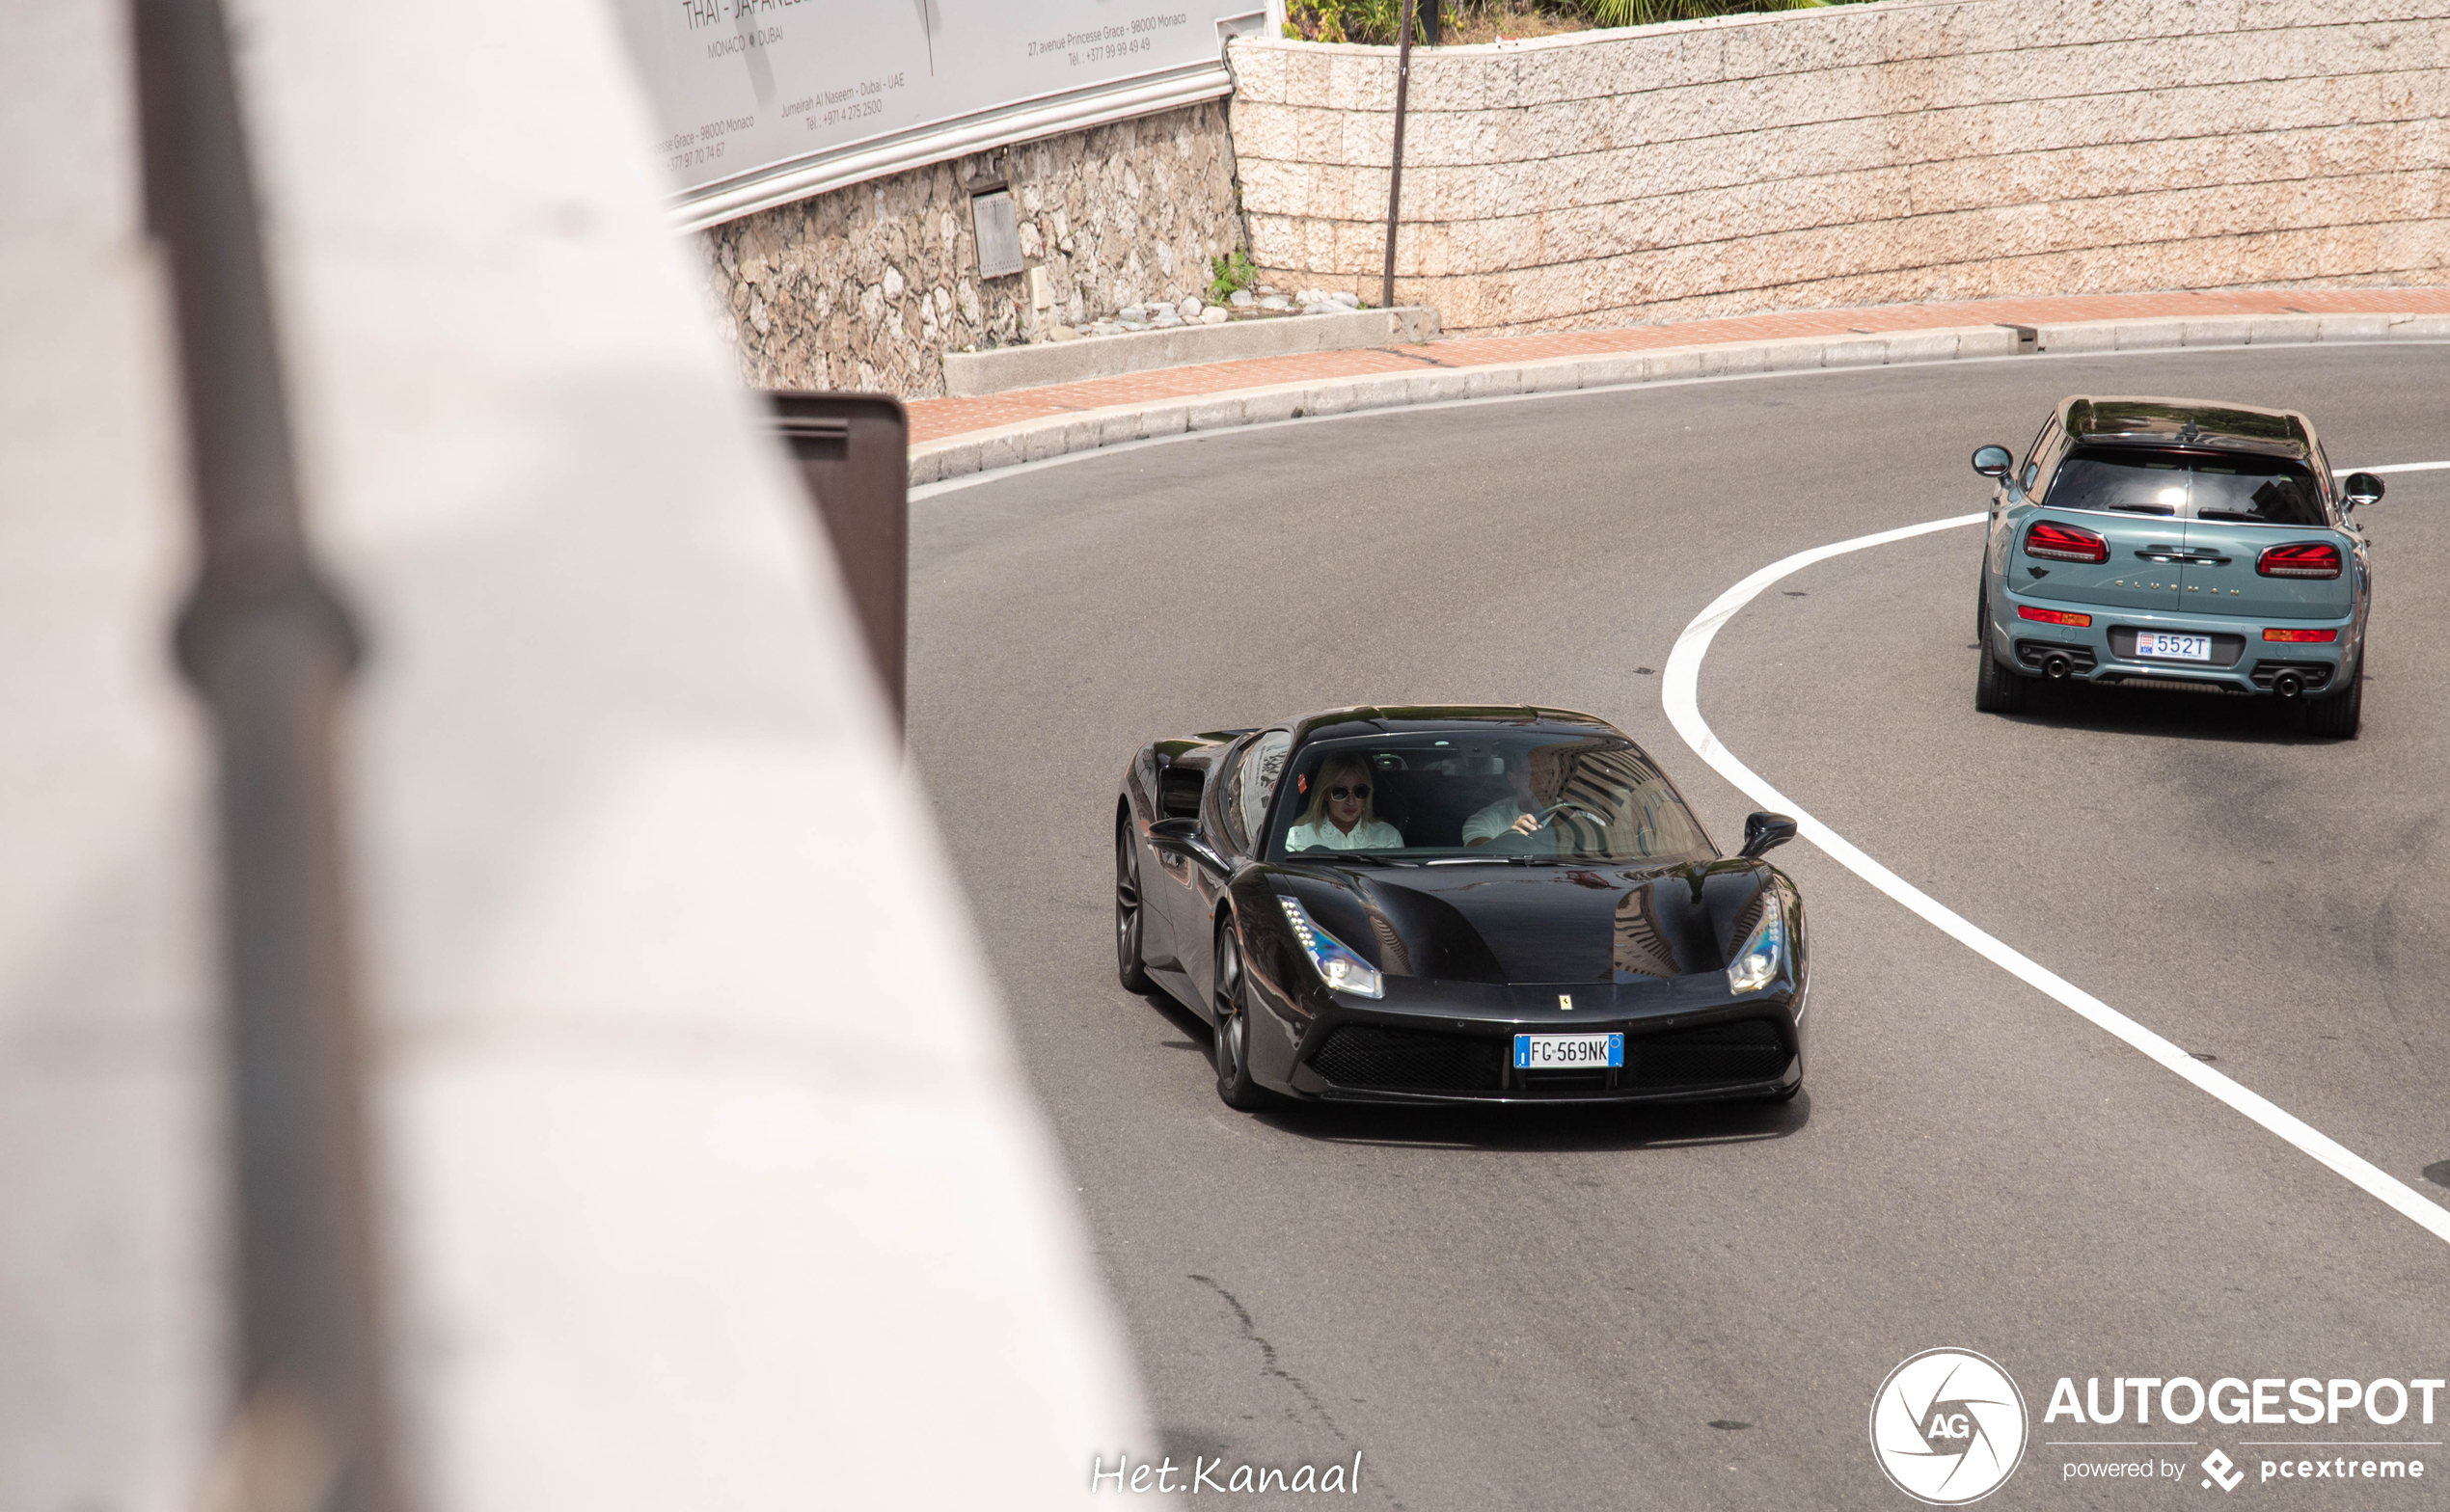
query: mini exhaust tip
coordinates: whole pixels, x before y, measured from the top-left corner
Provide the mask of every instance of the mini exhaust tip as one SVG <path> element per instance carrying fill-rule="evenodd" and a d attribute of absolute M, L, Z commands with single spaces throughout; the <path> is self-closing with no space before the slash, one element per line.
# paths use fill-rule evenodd
<path fill-rule="evenodd" d="M 2069 658 L 2061 653 L 2054 653 L 2045 658 L 2042 668 L 2046 676 L 2052 680 L 2064 680 L 2069 676 L 2072 669 L 2072 663 Z"/>
<path fill-rule="evenodd" d="M 2273 687 L 2275 693 L 2285 699 L 2292 699 L 2300 695 L 2303 690 L 2303 681 L 2301 675 L 2293 670 L 2280 672 L 2274 679 Z"/>

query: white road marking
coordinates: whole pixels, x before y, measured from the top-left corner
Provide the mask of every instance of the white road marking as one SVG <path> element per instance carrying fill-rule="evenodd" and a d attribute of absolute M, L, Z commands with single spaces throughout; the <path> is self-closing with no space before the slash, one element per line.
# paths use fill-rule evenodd
<path fill-rule="evenodd" d="M 2334 476 L 2344 476 L 2356 472 L 2382 474 L 2441 470 L 2450 469 L 2450 461 L 2426 462 L 2341 469 L 2335 469 Z"/>
<path fill-rule="evenodd" d="M 1662 693 L 1666 713 L 1680 736 L 1703 760 L 1762 807 L 1792 815 L 1803 837 L 1944 932 L 2135 1048 L 2169 1071 L 2239 1112 L 2444 1241 L 2450 1241 L 2450 1212 L 2273 1102 L 2186 1053 L 2162 1037 L 1987 933 L 1899 877 L 1789 800 L 1729 752 L 1703 720 L 1698 706 L 1698 676 L 1708 646 L 1720 628 L 1767 586 L 1809 565 L 1836 556 L 1933 532 L 1982 524 L 1988 516 L 1977 512 L 1869 534 L 1795 554 L 1751 574 L 1715 600 L 1681 632 L 1668 662 Z"/>

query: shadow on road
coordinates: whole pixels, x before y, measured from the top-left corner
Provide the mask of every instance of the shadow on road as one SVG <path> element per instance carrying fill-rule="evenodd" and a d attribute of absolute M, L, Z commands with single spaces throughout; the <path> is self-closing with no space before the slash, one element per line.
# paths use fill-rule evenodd
<path fill-rule="evenodd" d="M 1611 1152 L 1777 1140 L 1800 1131 L 1810 1120 L 1810 1094 L 1806 1091 L 1784 1105 L 1764 1102 L 1576 1106 L 1546 1104 L 1429 1109 L 1351 1104 L 1284 1104 L 1256 1116 L 1268 1126 L 1305 1138 L 1334 1143 L 1492 1151 Z"/>
<path fill-rule="evenodd" d="M 2028 686 L 2024 713 L 2006 717 L 2017 723 L 2159 738 L 2241 743 L 2330 745 L 2339 742 L 2308 733 L 2303 724 L 2304 703 L 2292 705 L 2273 697 L 2136 689 L 2070 682 L 2061 686 L 2039 682 Z"/>

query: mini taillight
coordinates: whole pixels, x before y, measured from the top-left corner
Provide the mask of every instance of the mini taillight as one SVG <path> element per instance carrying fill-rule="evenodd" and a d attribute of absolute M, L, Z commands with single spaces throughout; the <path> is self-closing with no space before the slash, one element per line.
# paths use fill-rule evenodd
<path fill-rule="evenodd" d="M 2106 562 L 2109 552 L 2104 538 L 2088 530 L 2047 521 L 2036 521 L 2028 528 L 2024 540 L 2024 550 L 2028 554 L 2048 559 L 2094 563 Z"/>
<path fill-rule="evenodd" d="M 2078 627 L 2089 627 L 2092 617 L 2084 613 L 2062 611 L 2019 605 L 2017 612 L 2020 618 L 2042 623 Z"/>
<path fill-rule="evenodd" d="M 2324 643 L 2335 641 L 2339 633 L 2335 629 L 2265 629 L 2262 639 L 2268 642 Z"/>
<path fill-rule="evenodd" d="M 2338 547 L 2328 542 L 2305 542 L 2271 547 L 2260 554 L 2256 570 L 2262 576 L 2309 579 L 2336 579 L 2341 575 L 2342 559 Z"/>

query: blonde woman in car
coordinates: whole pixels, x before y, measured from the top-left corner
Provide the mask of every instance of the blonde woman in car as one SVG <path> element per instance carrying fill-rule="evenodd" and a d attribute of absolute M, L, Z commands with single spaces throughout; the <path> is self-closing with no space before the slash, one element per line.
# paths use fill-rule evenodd
<path fill-rule="evenodd" d="M 1394 825 L 1374 816 L 1371 770 L 1363 759 L 1353 755 L 1331 755 L 1313 777 L 1307 806 L 1300 821 L 1290 830 L 1285 844 L 1288 851 L 1317 849 L 1343 850 L 1403 849 L 1406 841 Z"/>

